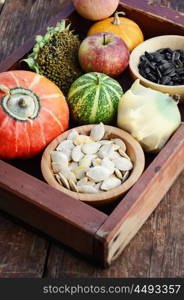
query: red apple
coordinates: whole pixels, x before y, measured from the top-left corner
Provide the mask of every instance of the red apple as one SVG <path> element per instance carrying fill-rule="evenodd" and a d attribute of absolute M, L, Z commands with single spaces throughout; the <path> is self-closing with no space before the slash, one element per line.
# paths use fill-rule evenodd
<path fill-rule="evenodd" d="M 114 77 L 118 75 L 124 71 L 128 65 L 129 61 L 130 54 L 128 49 L 124 41 L 117 36 L 111 33 L 104 32 L 97 34 L 88 37 L 84 39 L 80 46 L 79 51 L 79 61 L 82 68 L 85 72 L 98 72 L 107 74 L 109 76 Z"/>
<path fill-rule="evenodd" d="M 87 19 L 94 21 L 103 19 L 107 18 L 113 14 L 117 8 L 119 3 L 119 0 L 73 0 L 73 5 L 74 3 L 75 8 L 80 15 Z"/>

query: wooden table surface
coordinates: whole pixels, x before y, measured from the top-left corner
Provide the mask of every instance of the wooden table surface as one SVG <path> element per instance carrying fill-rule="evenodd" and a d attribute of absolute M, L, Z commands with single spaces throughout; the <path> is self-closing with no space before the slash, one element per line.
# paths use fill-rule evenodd
<path fill-rule="evenodd" d="M 47 277 L 51 278 L 72 277 L 117 277 L 121 278 L 126 277 L 184 277 L 184 172 L 176 181 L 161 203 L 126 249 L 111 267 L 104 269 L 94 265 L 70 249 L 60 244 L 55 242 L 18 221 L 0 212 L 0 278 L 9 277 L 13 277 L 17 278 L 24 277 L 33 277 L 38 278 Z M 0 0 L 0 61 L 10 54 L 38 29 L 67 4 L 71 0 Z M 184 13 L 184 0 L 148 0 L 150 4 L 155 2 L 161 5 L 171 7 Z"/>

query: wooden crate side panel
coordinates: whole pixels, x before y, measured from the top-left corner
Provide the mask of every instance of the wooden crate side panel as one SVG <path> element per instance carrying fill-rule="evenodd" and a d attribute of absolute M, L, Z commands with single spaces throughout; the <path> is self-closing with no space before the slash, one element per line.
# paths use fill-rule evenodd
<path fill-rule="evenodd" d="M 123 10 L 126 14 L 128 18 L 133 19 L 140 27 L 143 31 L 145 40 L 146 39 L 156 36 L 165 35 L 165 34 L 182 35 L 184 34 L 184 18 L 180 14 L 173 10 L 159 7 L 158 5 L 156 6 L 147 5 L 139 1 L 131 1 L 125 0 L 120 2 L 119 10 Z M 161 14 L 160 9 L 162 12 Z"/>
<path fill-rule="evenodd" d="M 2 161 L 0 161 L 0 209 L 1 209 L 15 216 L 45 232 L 67 245 L 87 255 L 92 254 L 93 246 L 93 237 L 98 229 L 105 220 L 107 216 L 103 213 L 92 207 L 82 202 L 71 198 L 41 181 L 17 169 Z"/>
<path fill-rule="evenodd" d="M 184 25 L 184 22 L 183 13 L 177 12 L 177 11 L 170 8 L 166 8 L 165 6 L 158 5 L 158 3 L 154 3 L 154 0 L 143 0 L 139 1 L 135 0 L 120 0 L 120 5 L 124 6 L 124 7 L 129 9 L 131 12 L 131 10 L 140 11 L 144 14 L 151 15 L 158 19 L 165 20 L 168 22 L 170 22 L 174 25 L 178 24 L 183 25 Z M 152 1 L 152 5 L 151 3 Z"/>
<path fill-rule="evenodd" d="M 3 72 L 8 70 L 11 68 L 21 59 L 31 50 L 35 43 L 35 36 L 38 35 L 42 35 L 46 33 L 46 31 L 47 27 L 52 26 L 54 26 L 57 22 L 62 20 L 63 19 L 67 18 L 74 12 L 74 8 L 72 4 L 70 4 L 66 7 L 59 13 L 55 16 L 51 18 L 47 25 L 43 28 L 37 31 L 34 36 L 30 37 L 26 42 L 10 55 L 3 61 L 0 64 L 0 72 Z"/>
<path fill-rule="evenodd" d="M 183 159 L 184 155 L 184 124 L 183 124 L 153 162 L 144 173 L 140 179 L 136 184 L 129 192 L 115 209 L 102 226 L 96 233 L 96 252 L 99 257 L 103 258 L 104 264 L 109 264 L 118 257 L 118 256 L 138 231 L 156 207 L 175 180 L 184 168 L 184 163 Z"/>

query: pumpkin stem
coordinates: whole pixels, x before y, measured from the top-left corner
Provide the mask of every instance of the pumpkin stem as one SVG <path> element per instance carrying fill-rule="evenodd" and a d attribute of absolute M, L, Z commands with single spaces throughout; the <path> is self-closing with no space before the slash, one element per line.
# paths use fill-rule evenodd
<path fill-rule="evenodd" d="M 103 45 L 106 45 L 106 38 L 105 40 L 106 36 L 105 33 L 104 35 L 103 33 Z"/>
<path fill-rule="evenodd" d="M 7 92 L 6 93 L 2 98 L 1 105 L 5 113 L 7 113 L 9 117 L 13 118 L 17 121 L 25 122 L 27 121 L 34 120 L 38 115 L 40 111 L 40 100 L 38 96 L 35 93 L 28 89 L 20 87 L 16 87 L 11 89 L 4 89 L 4 87 L 3 86 L 3 91 Z"/>
<path fill-rule="evenodd" d="M 96 74 L 97 81 L 97 85 L 99 85 L 101 83 L 101 79 L 99 75 L 100 74 Z"/>
<path fill-rule="evenodd" d="M 112 22 L 113 25 L 120 25 L 120 22 L 119 15 L 124 15 L 122 16 L 127 15 L 125 13 L 121 11 L 122 12 L 115 12 L 114 19 Z"/>
<path fill-rule="evenodd" d="M 18 105 L 22 108 L 26 108 L 28 106 L 28 102 L 23 98 L 20 98 L 19 102 L 18 100 Z"/>
<path fill-rule="evenodd" d="M 181 96 L 178 94 L 174 94 L 173 96 L 173 100 L 177 103 L 175 104 L 179 104 L 181 101 Z"/>

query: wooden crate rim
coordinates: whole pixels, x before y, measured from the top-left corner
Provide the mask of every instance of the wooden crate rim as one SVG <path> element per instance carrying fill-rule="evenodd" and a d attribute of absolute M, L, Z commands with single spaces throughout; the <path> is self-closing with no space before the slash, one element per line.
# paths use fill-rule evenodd
<path fill-rule="evenodd" d="M 82 228 L 85 232 L 89 232 L 94 237 L 94 247 L 98 247 L 101 242 L 107 244 L 111 242 L 117 235 L 118 230 L 126 217 L 130 207 L 133 207 L 137 199 L 131 196 L 137 192 L 144 194 L 145 184 L 147 184 L 149 189 L 151 189 L 151 183 L 154 178 L 162 174 L 162 166 L 168 167 L 168 158 L 173 158 L 174 150 L 180 152 L 184 147 L 184 122 L 172 137 L 168 143 L 147 168 L 139 180 L 118 205 L 114 209 L 110 215 L 108 215 L 89 205 L 74 199 L 53 188 L 42 181 L 18 169 L 5 162 L 0 160 L 0 169 L 2 169 L 4 173 L 0 182 L 0 188 L 14 194 L 28 202 L 38 206 L 42 209 L 54 215 L 59 219 L 64 219 L 68 221 L 78 228 Z M 164 20 L 183 28 L 184 20 L 181 15 L 169 9 L 164 9 L 165 12 L 172 12 L 173 17 L 169 20 L 166 18 L 155 13 L 159 7 L 160 14 L 162 14 L 162 8 L 159 6 L 154 6 L 152 10 L 147 12 L 148 7 L 148 3 L 144 0 L 145 11 L 141 10 L 142 6 L 135 0 L 121 0 L 120 5 L 141 13 L 146 14 L 158 19 Z M 0 72 L 4 71 L 10 68 L 15 62 L 19 60 L 33 47 L 36 34 L 43 34 L 46 29 L 41 29 L 22 46 L 3 61 L 0 65 Z M 74 11 L 73 4 L 67 6 L 64 10 L 51 19 L 45 27 L 54 25 L 57 18 L 64 19 Z M 30 179 L 33 181 L 38 189 L 39 193 L 36 192 L 36 188 L 34 194 L 30 194 L 28 183 Z M 9 182 L 8 175 L 8 169 L 17 175 L 13 182 Z M 91 218 L 81 219 L 80 216 L 81 210 L 84 216 L 90 214 Z M 38 194 L 43 192 L 46 198 L 39 198 Z M 24 178 L 24 184 L 21 184 L 18 179 L 20 177 Z M 183 166 L 181 166 L 177 176 L 182 170 Z M 48 196 L 52 197 L 52 203 L 51 203 Z M 71 210 L 75 212 L 71 216 Z M 103 250 L 107 252 L 107 247 Z M 61 199 L 60 197 L 62 193 L 63 197 Z M 67 200 L 67 207 L 66 204 L 66 198 Z"/>

